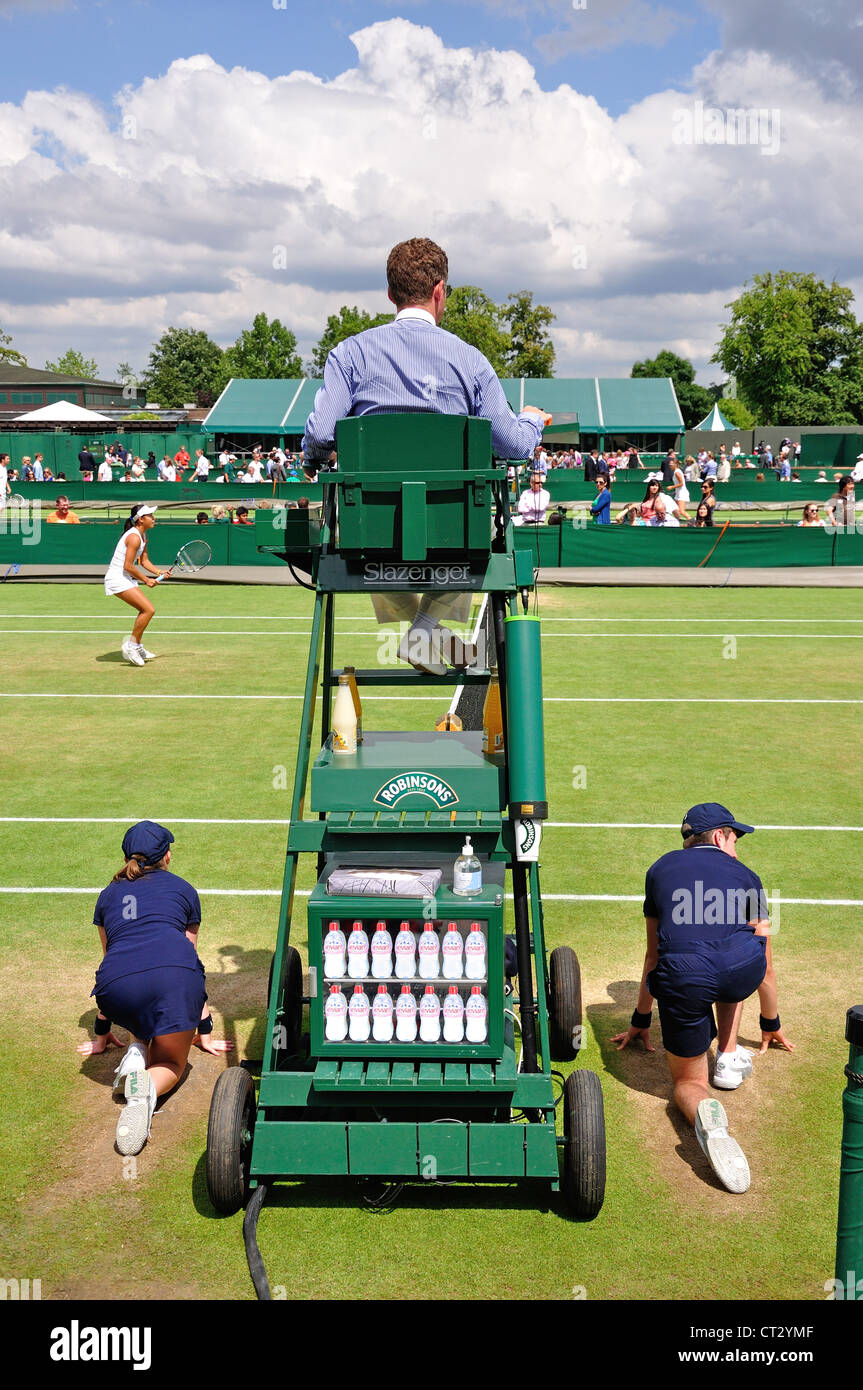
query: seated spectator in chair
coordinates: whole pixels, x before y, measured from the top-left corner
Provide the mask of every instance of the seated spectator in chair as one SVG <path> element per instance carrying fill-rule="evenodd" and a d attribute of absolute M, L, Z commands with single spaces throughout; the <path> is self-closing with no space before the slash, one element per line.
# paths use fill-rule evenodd
<path fill-rule="evenodd" d="M 715 485 L 711 479 L 706 479 L 702 482 L 701 489 L 701 500 L 709 506 L 712 512 L 716 504 L 715 491 Z M 761 476 L 763 481 L 763 474 Z"/>
<path fill-rule="evenodd" d="M 225 507 L 221 504 L 214 504 L 211 510 L 212 518 L 213 523 L 220 524 L 228 524 L 228 519 Z"/>
<path fill-rule="evenodd" d="M 666 502 L 671 500 L 660 497 L 657 500 L 653 516 L 649 524 L 653 526 L 680 527 L 680 522 L 670 506 L 666 506 Z"/>
<path fill-rule="evenodd" d="M 233 524 L 240 525 L 252 525 L 253 523 L 249 514 L 249 510 L 245 505 L 240 505 L 236 510 L 233 520 Z"/>
<path fill-rule="evenodd" d="M 709 528 L 713 527 L 713 510 L 704 499 L 699 502 L 696 510 L 695 519 L 688 523 L 689 527 L 703 528 Z"/>
<path fill-rule="evenodd" d="M 521 524 L 540 525 L 544 524 L 548 507 L 550 503 L 550 495 L 543 485 L 544 480 L 542 474 L 538 472 L 532 472 L 528 489 L 520 495 L 518 506 L 518 512 Z"/>
<path fill-rule="evenodd" d="M 196 516 L 196 524 L 200 525 L 205 524 L 209 524 L 209 517 L 205 511 L 199 511 Z"/>
<path fill-rule="evenodd" d="M 590 510 L 597 524 L 610 524 L 611 498 L 608 475 L 604 473 L 599 473 L 596 478 L 597 493 L 596 498 L 591 502 Z"/>
<path fill-rule="evenodd" d="M 639 504 L 635 503 L 630 503 L 625 506 L 618 515 L 614 518 L 615 524 L 624 523 L 633 526 L 646 527 L 649 523 L 641 517 Z"/>
<path fill-rule="evenodd" d="M 69 499 L 66 495 L 60 494 L 56 500 L 56 510 L 46 517 L 46 523 L 51 524 L 80 524 L 80 518 L 74 512 L 70 510 Z"/>
<path fill-rule="evenodd" d="M 819 515 L 819 504 L 811 503 L 805 506 L 803 512 L 802 519 L 797 523 L 798 527 L 824 527 L 824 521 Z"/>

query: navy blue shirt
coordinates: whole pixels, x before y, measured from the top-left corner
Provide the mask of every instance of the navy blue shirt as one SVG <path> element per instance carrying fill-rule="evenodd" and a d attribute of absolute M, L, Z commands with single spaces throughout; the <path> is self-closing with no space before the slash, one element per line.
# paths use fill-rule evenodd
<path fill-rule="evenodd" d="M 104 928 L 107 940 L 107 952 L 96 974 L 96 992 L 122 976 L 165 966 L 177 966 L 193 969 L 201 969 L 195 948 L 185 935 L 186 929 L 201 922 L 201 910 L 198 894 L 191 884 L 166 870 L 155 870 L 131 881 L 123 879 L 108 885 L 99 896 L 94 913 L 94 924 Z"/>
<path fill-rule="evenodd" d="M 607 487 L 598 494 L 596 498 L 591 504 L 591 510 L 598 524 L 610 524 L 611 494 Z"/>
<path fill-rule="evenodd" d="M 713 845 L 697 845 L 669 852 L 649 867 L 645 879 L 644 916 L 658 918 L 658 944 L 660 953 L 682 949 L 689 943 L 700 940 L 716 941 L 741 933 L 753 934 L 749 923 L 768 918 L 766 897 L 760 878 L 743 863 Z"/>

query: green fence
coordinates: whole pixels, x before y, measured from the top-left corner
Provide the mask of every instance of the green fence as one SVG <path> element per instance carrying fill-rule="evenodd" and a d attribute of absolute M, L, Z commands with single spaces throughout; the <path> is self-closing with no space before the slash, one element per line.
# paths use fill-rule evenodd
<path fill-rule="evenodd" d="M 274 492 L 272 484 L 215 484 L 150 482 L 142 483 L 85 483 L 79 480 L 72 482 L 34 484 L 11 483 L 10 487 L 30 502 L 37 500 L 48 510 L 53 510 L 56 497 L 61 494 L 66 495 L 74 508 L 110 502 L 115 504 L 114 510 L 125 512 L 139 500 L 163 505 L 170 503 L 199 504 L 201 508 L 210 508 L 215 502 L 230 503 L 245 500 L 250 507 L 272 499 L 285 501 L 305 496 L 312 502 L 321 502 L 323 485 L 299 482 L 278 484 Z"/>
<path fill-rule="evenodd" d="M 14 431 L 0 431 L 0 452 L 10 453 L 10 467 L 18 468 L 24 455 L 32 458 L 38 453 L 42 453 L 44 462 L 55 473 L 64 471 L 68 483 L 80 478 L 78 454 L 85 445 L 92 452 L 98 464 L 103 458 L 106 447 L 118 440 L 132 454 L 145 458 L 151 450 L 158 461 L 168 453 L 172 458 L 183 445 L 192 459 L 198 447 L 207 451 L 208 444 L 212 449 L 212 439 L 197 428 L 181 429 L 170 432 L 129 431 L 71 434 L 55 431 L 24 432 Z"/>
<path fill-rule="evenodd" d="M 4 528 L 0 525 L 0 567 L 4 572 L 13 562 L 28 566 L 78 565 L 107 568 L 121 531 L 119 522 L 86 522 L 79 525 L 40 525 L 28 531 L 26 518 L 17 530 L 11 530 L 11 517 Z M 254 527 L 227 523 L 202 526 L 186 522 L 164 521 L 157 524 L 148 535 L 148 554 L 153 564 L 164 568 L 172 563 L 180 547 L 190 539 L 205 539 L 213 551 L 212 565 L 278 566 L 284 570 L 284 563 L 271 555 L 258 553 Z"/>
<path fill-rule="evenodd" d="M 531 549 L 541 567 L 749 567 L 758 568 L 863 565 L 863 534 L 846 534 L 819 528 L 801 529 L 794 525 L 751 528 L 741 527 L 686 528 L 620 527 L 588 523 L 585 527 L 566 523 L 562 526 L 516 527 L 516 548 Z"/>

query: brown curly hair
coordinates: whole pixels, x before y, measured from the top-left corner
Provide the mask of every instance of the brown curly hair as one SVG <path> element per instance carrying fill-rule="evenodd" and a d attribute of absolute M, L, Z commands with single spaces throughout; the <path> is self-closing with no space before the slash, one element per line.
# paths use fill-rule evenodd
<path fill-rule="evenodd" d="M 445 252 L 434 242 L 426 238 L 415 238 L 398 243 L 390 252 L 386 268 L 388 286 L 397 310 L 409 305 L 428 302 L 436 285 L 440 280 L 446 283 L 448 276 L 448 260 Z"/>

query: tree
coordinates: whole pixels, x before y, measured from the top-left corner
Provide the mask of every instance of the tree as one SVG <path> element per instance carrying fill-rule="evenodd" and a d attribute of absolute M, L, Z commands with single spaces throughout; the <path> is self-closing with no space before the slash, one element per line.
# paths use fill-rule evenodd
<path fill-rule="evenodd" d="M 731 323 L 724 328 L 713 359 L 736 378 L 739 395 L 764 424 L 804 425 L 838 423 L 849 414 L 854 422 L 863 422 L 863 327 L 852 313 L 853 292 L 848 288 L 820 280 L 810 273 L 782 271 L 754 276 L 737 299 L 725 307 L 731 308 Z"/>
<path fill-rule="evenodd" d="M 217 393 L 224 383 L 223 352 L 203 330 L 169 328 L 151 350 L 143 381 L 147 396 L 164 407 L 180 406 L 193 399 L 197 401 L 199 393 Z"/>
<path fill-rule="evenodd" d="M 87 359 L 77 350 L 70 348 L 54 363 L 46 360 L 45 370 L 85 379 L 93 379 L 98 377 L 98 364 L 95 359 Z"/>
<path fill-rule="evenodd" d="M 11 348 L 12 337 L 0 330 L 0 362 L 10 365 L 27 366 L 26 358 L 22 354 Z"/>
<path fill-rule="evenodd" d="M 713 398 L 707 389 L 699 386 L 694 382 L 695 370 L 690 361 L 668 350 L 663 350 L 655 358 L 635 363 L 631 371 L 631 378 L 648 378 L 671 377 L 686 429 L 690 429 L 697 425 L 712 408 Z"/>
<path fill-rule="evenodd" d="M 311 376 L 322 376 L 327 357 L 332 349 L 345 339 L 367 329 L 380 326 L 393 320 L 394 314 L 383 313 L 372 316 L 366 311 L 355 307 L 341 306 L 338 315 L 330 315 L 323 334 L 315 347 L 307 374 Z"/>
<path fill-rule="evenodd" d="M 225 381 L 231 377 L 277 379 L 303 377 L 302 362 L 296 351 L 297 339 L 276 317 L 270 322 L 264 312 L 255 315 L 251 330 L 244 330 L 233 345 L 226 350 L 223 356 L 223 372 Z"/>
<path fill-rule="evenodd" d="M 510 346 L 506 368 L 506 375 L 513 377 L 547 378 L 553 375 L 555 352 L 547 327 L 557 317 L 547 305 L 533 305 L 533 292 L 523 290 L 510 294 L 501 310 L 501 318 L 509 324 Z"/>
<path fill-rule="evenodd" d="M 512 338 L 505 324 L 503 312 L 482 290 L 475 286 L 463 286 L 452 289 L 448 297 L 441 327 L 474 346 L 485 355 L 498 375 L 508 376 L 508 364 L 512 351 Z"/>

